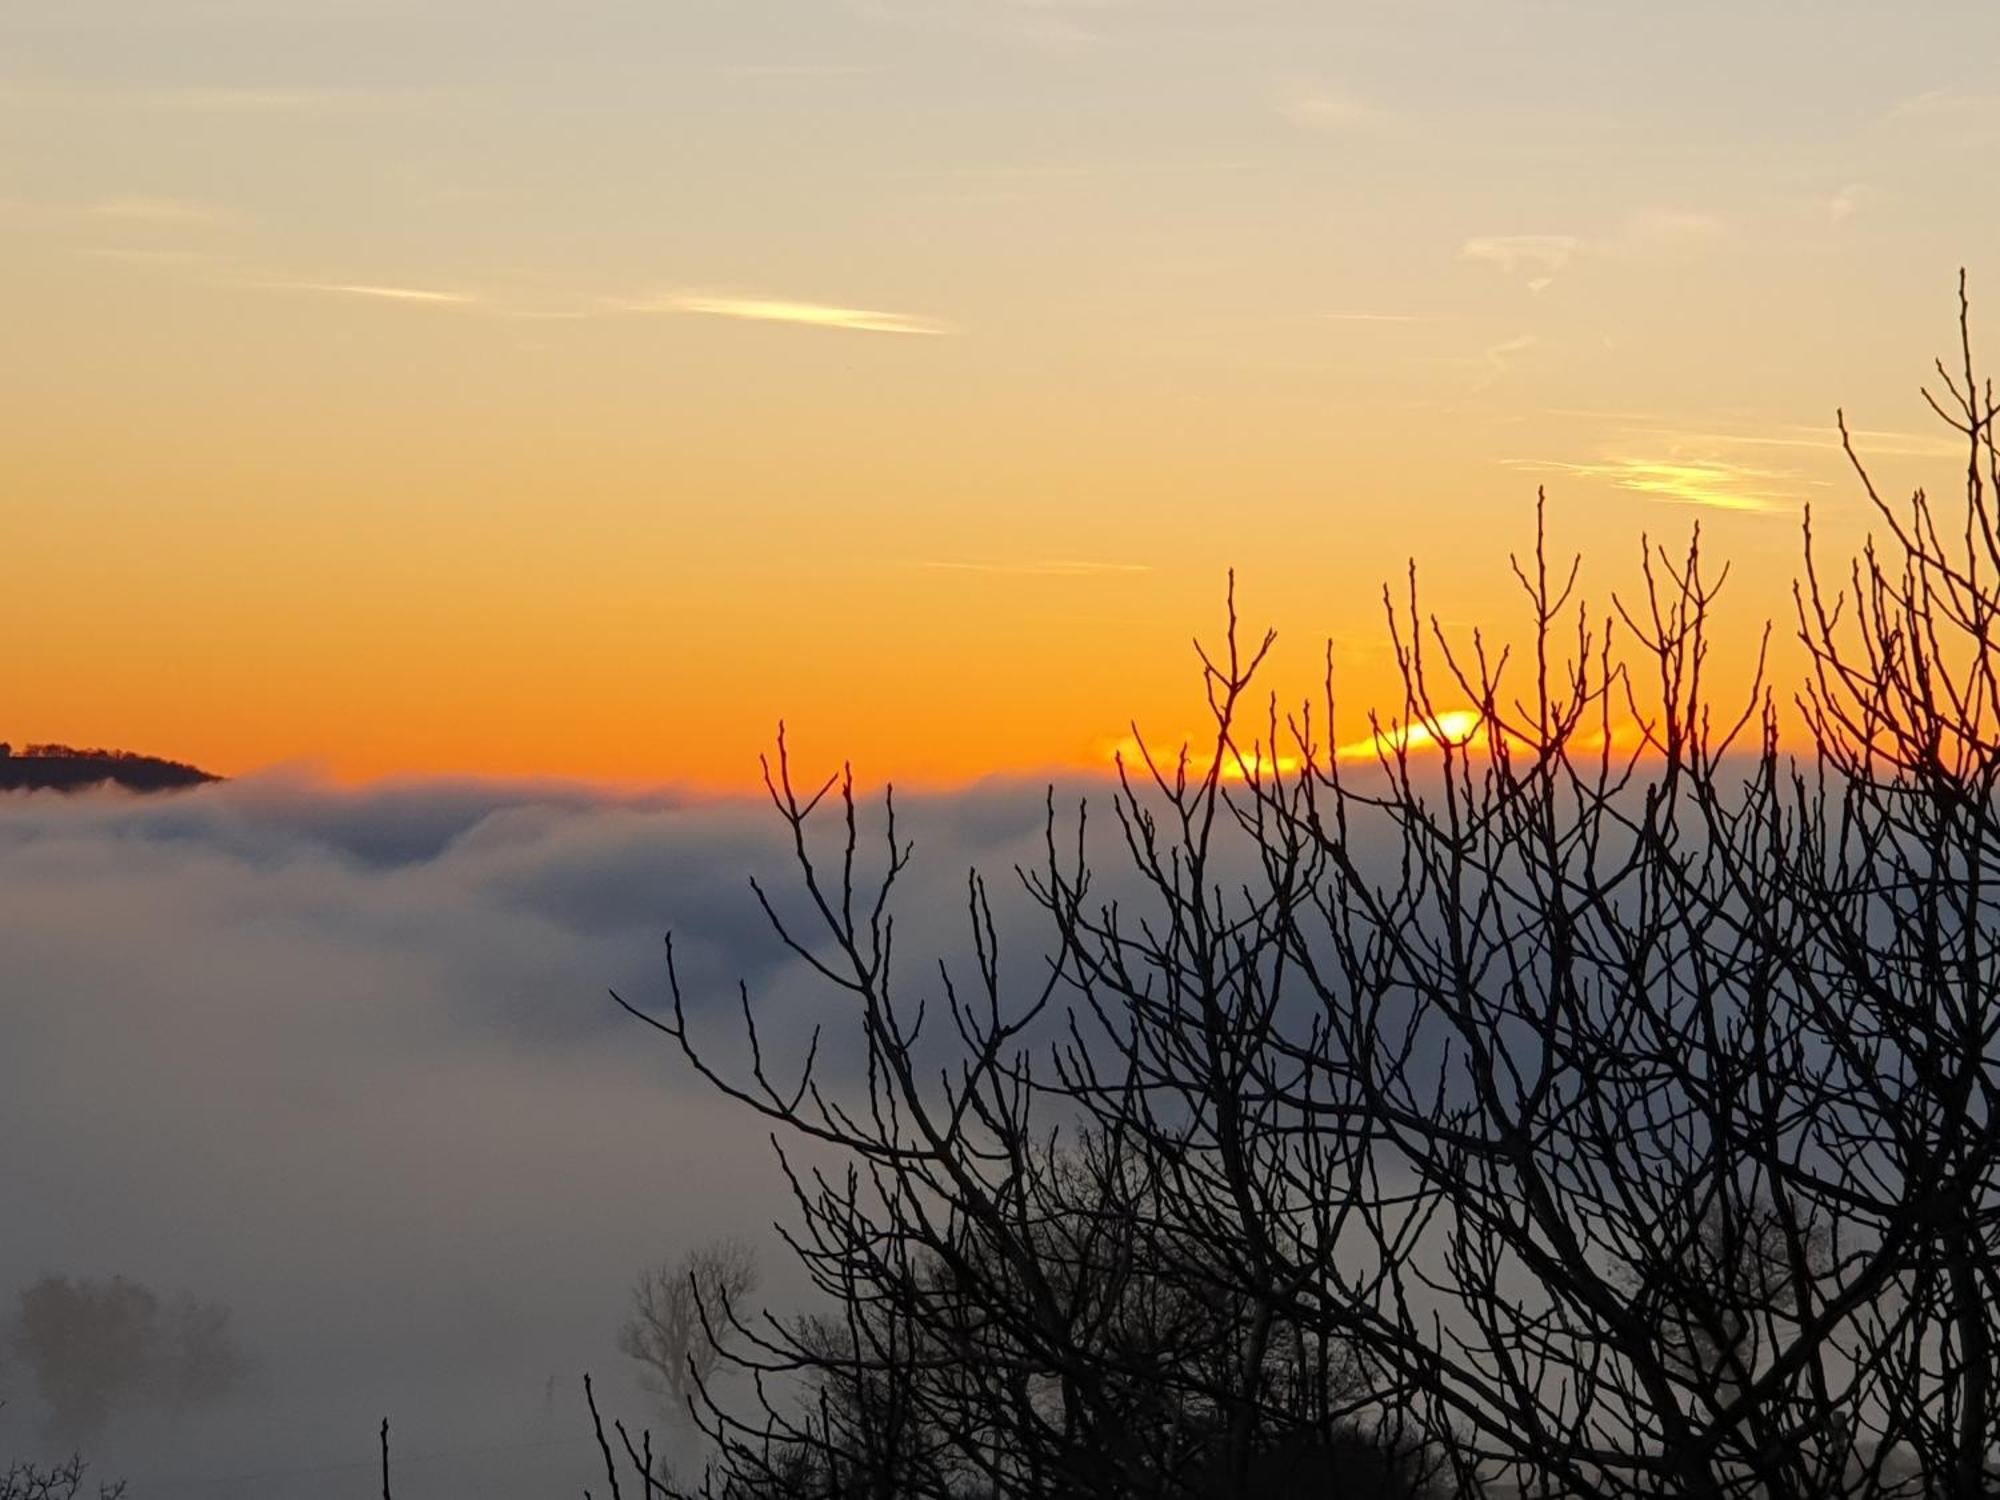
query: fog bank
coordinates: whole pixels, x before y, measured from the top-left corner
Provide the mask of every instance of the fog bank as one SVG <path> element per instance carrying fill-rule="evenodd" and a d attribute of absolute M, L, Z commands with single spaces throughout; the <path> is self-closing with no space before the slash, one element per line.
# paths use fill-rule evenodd
<path fill-rule="evenodd" d="M 99 1474 L 129 1476 L 135 1495 L 351 1495 L 374 1463 L 375 1424 L 392 1419 L 400 1494 L 574 1495 L 594 1462 L 577 1379 L 588 1368 L 621 1412 L 645 1412 L 612 1342 L 637 1267 L 719 1232 L 764 1244 L 768 1301 L 797 1297 L 767 1228 L 784 1204 L 764 1129 L 696 1079 L 668 1043 L 615 1009 L 607 988 L 652 1005 L 664 999 L 661 935 L 670 929 L 696 1002 L 733 1005 L 737 975 L 752 982 L 782 1043 L 835 1016 L 770 937 L 746 884 L 754 872 L 784 887 L 788 851 L 768 805 L 600 795 L 578 787 L 429 781 L 347 790 L 269 776 L 149 800 L 118 794 L 0 796 L 0 1122 L 9 1148 L 0 1167 L 0 1299 L 44 1272 L 132 1278 L 226 1302 L 258 1368 L 247 1395 L 208 1410 L 116 1416 L 90 1456 Z M 1042 788 L 999 784 L 909 802 L 903 829 L 920 847 L 898 931 L 907 974 L 955 946 L 967 866 L 980 864 L 1006 888 L 1012 864 L 1040 859 Z M 0 1455 L 46 1455 L 40 1402 L 19 1359 L 0 1354 Z M 1005 920 L 1033 942 L 1013 902 Z"/>

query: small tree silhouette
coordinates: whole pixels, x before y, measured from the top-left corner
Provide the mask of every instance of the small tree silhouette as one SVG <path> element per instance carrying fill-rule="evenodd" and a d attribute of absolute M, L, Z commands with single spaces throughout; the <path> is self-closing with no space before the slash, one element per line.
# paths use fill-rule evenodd
<path fill-rule="evenodd" d="M 642 1366 L 641 1386 L 661 1399 L 671 1421 L 691 1421 L 693 1397 L 714 1372 L 723 1354 L 714 1327 L 703 1314 L 704 1300 L 720 1318 L 754 1292 L 758 1281 L 755 1256 L 747 1245 L 732 1239 L 717 1239 L 695 1247 L 677 1259 L 643 1270 L 632 1288 L 632 1312 L 619 1332 L 618 1349 Z"/>
<path fill-rule="evenodd" d="M 49 1409 L 51 1433 L 63 1442 L 92 1440 L 100 1435 L 116 1403 L 146 1390 L 157 1336 L 158 1299 L 146 1286 L 120 1278 L 99 1283 L 48 1274 L 19 1293 L 13 1344 L 33 1374 L 37 1390 Z"/>
<path fill-rule="evenodd" d="M 47 1274 L 19 1292 L 12 1332 L 12 1345 L 25 1362 L 48 1412 L 51 1435 L 65 1444 L 96 1439 L 120 1404 L 150 1399 L 176 1410 L 222 1398 L 237 1389 L 250 1371 L 250 1361 L 232 1337 L 228 1308 L 184 1294 L 167 1305 L 146 1285 L 120 1277 L 96 1280 Z"/>
<path fill-rule="evenodd" d="M 44 1466 L 26 1462 L 15 1462 L 0 1471 L 0 1500 L 74 1500 L 83 1492 L 89 1467 L 81 1458 L 75 1456 L 55 1464 Z M 122 1500 L 127 1488 L 123 1480 L 112 1483 L 99 1483 L 96 1489 L 98 1500 Z"/>

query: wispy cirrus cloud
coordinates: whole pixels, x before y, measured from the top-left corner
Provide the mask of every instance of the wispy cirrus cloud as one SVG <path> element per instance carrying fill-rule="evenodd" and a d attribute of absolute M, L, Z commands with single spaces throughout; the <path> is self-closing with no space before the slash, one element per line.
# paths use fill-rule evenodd
<path fill-rule="evenodd" d="M 1477 370 L 1472 389 L 1481 392 L 1489 389 L 1512 374 L 1519 356 L 1536 346 L 1535 337 L 1525 333 L 1490 345 L 1471 362 Z"/>
<path fill-rule="evenodd" d="M 52 198 L 0 197 L 0 214 L 20 221 L 25 227 L 69 238 L 79 233 L 97 235 L 105 232 L 132 231 L 147 240 L 160 240 L 163 232 L 212 229 L 241 222 L 247 216 L 238 208 L 182 197 L 142 192 L 104 195 L 96 198 Z"/>
<path fill-rule="evenodd" d="M 960 333 L 958 326 L 940 319 L 881 310 L 778 297 L 687 292 L 642 297 L 592 296 L 579 291 L 551 293 L 518 276 L 490 285 L 385 281 L 337 276 L 290 275 L 268 272 L 237 274 L 230 284 L 248 288 L 423 306 L 460 308 L 488 318 L 537 322 L 577 322 L 636 316 L 692 315 L 872 334 L 942 336 Z"/>
<path fill-rule="evenodd" d="M 449 305 L 473 305 L 482 301 L 477 295 L 467 292 L 374 283 L 265 280 L 246 283 L 261 288 L 353 297 L 414 304 Z"/>
<path fill-rule="evenodd" d="M 894 335 L 943 336 L 960 332 L 954 324 L 938 319 L 886 311 L 772 297 L 695 294 L 674 294 L 663 297 L 611 303 L 617 310 L 639 313 L 681 313 L 746 321 L 776 323 L 831 330 Z"/>
<path fill-rule="evenodd" d="M 1885 124 L 1916 130 L 1940 146 L 1980 147 L 2000 139 L 2000 93 L 1937 89 L 1899 101 L 1883 117 Z"/>
<path fill-rule="evenodd" d="M 1830 425 L 1785 424 L 1766 433 L 1701 432 L 1668 434 L 1676 443 L 1711 448 L 1782 448 L 1817 452 L 1831 456 L 1841 455 L 1842 445 L 1838 430 Z M 1966 452 L 1964 439 L 1931 434 L 1875 429 L 1849 428 L 1849 434 L 1858 452 L 1883 456 L 1908 457 L 1963 457 Z"/>
<path fill-rule="evenodd" d="M 1727 238 L 1727 225 L 1714 214 L 1666 207 L 1645 207 L 1630 213 L 1612 234 L 1595 238 L 1566 234 L 1477 235 L 1462 241 L 1459 259 L 1492 265 L 1508 276 L 1524 276 L 1530 291 L 1541 292 L 1576 261 L 1585 257 L 1629 259 L 1682 256 L 1708 248 Z"/>
<path fill-rule="evenodd" d="M 1742 513 L 1787 514 L 1795 512 L 1803 501 L 1796 489 L 1810 483 L 1792 471 L 1755 467 L 1712 458 L 1701 460 L 1620 455 L 1592 462 L 1506 460 L 1507 466 L 1532 472 L 1559 473 L 1606 482 L 1614 487 L 1664 502 Z"/>
<path fill-rule="evenodd" d="M 1615 425 L 1620 429 L 1617 443 L 1628 448 L 1702 458 L 1743 449 L 1781 449 L 1815 453 L 1843 461 L 1840 431 L 1832 422 L 1814 423 L 1784 422 L 1753 430 L 1691 425 L 1662 413 L 1581 408 L 1548 408 L 1544 415 Z M 1964 439 L 1946 434 L 1852 427 L 1847 430 L 1857 451 L 1865 456 L 1962 458 L 1966 452 Z"/>
<path fill-rule="evenodd" d="M 1459 255 L 1462 260 L 1493 265 L 1507 275 L 1529 272 L 1528 284 L 1535 292 L 1544 289 L 1573 259 L 1581 242 L 1577 237 L 1563 234 L 1518 234 L 1514 235 L 1484 235 L 1468 238 L 1461 245 Z"/>
<path fill-rule="evenodd" d="M 1532 334 L 1524 333 L 1489 344 L 1476 352 L 1433 354 L 1412 357 L 1411 363 L 1458 372 L 1468 380 L 1470 391 L 1482 394 L 1513 374 L 1521 357 L 1536 346 L 1537 340 Z"/>

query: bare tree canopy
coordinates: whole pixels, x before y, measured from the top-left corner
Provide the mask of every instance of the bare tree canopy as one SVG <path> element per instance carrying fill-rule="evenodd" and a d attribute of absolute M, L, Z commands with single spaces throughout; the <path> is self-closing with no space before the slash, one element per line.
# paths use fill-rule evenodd
<path fill-rule="evenodd" d="M 1962 498 L 1888 503 L 1855 458 L 1881 534 L 1833 569 L 1808 531 L 1794 623 L 1810 669 L 1795 697 L 1764 683 L 1724 701 L 1709 680 L 1721 576 L 1699 547 L 1642 549 L 1638 591 L 1594 612 L 1542 540 L 1514 566 L 1526 612 L 1521 644 L 1456 638 L 1408 592 L 1384 598 L 1406 695 L 1397 714 L 1369 719 L 1370 762 L 1343 758 L 1332 669 L 1322 699 L 1288 712 L 1253 695 L 1267 649 L 1237 629 L 1200 657 L 1213 724 L 1208 740 L 1122 766 L 1109 835 L 1050 801 L 1043 861 L 1019 876 L 1051 934 L 1045 951 L 1005 963 L 987 884 L 969 877 L 965 953 L 934 968 L 897 961 L 895 907 L 915 854 L 897 832 L 893 792 L 875 814 L 844 776 L 802 787 L 781 742 L 766 782 L 796 854 L 796 893 L 757 892 L 784 945 L 817 975 L 862 1056 L 851 1085 L 814 1059 L 785 1072 L 747 994 L 748 1064 L 730 1067 L 694 1030 L 669 947 L 670 1014 L 650 1017 L 706 1079 L 775 1128 L 794 1197 L 790 1236 L 828 1311 L 808 1319 L 732 1317 L 734 1358 L 759 1374 L 749 1406 L 695 1388 L 718 1457 L 699 1494 L 936 1497 L 1419 1494 L 1641 1497 L 1987 1496 L 1995 1488 L 2000 1266 L 2000 799 L 2000 468 L 1992 391 L 1975 376 L 1961 287 L 1962 358 L 1930 400 L 1967 445 Z"/>
<path fill-rule="evenodd" d="M 641 1384 L 661 1398 L 670 1418 L 681 1421 L 691 1415 L 694 1396 L 712 1376 L 723 1354 L 718 1339 L 728 1317 L 756 1290 L 758 1279 L 755 1256 L 746 1244 L 727 1238 L 702 1243 L 676 1259 L 643 1270 L 632 1288 L 632 1312 L 619 1332 L 619 1350 L 642 1366 Z"/>
<path fill-rule="evenodd" d="M 44 1466 L 26 1462 L 13 1462 L 0 1472 L 0 1500 L 75 1500 L 84 1493 L 88 1467 L 81 1458 L 73 1456 L 56 1464 Z M 112 1483 L 99 1483 L 96 1488 L 97 1500 L 123 1500 L 127 1487 L 123 1481 Z"/>

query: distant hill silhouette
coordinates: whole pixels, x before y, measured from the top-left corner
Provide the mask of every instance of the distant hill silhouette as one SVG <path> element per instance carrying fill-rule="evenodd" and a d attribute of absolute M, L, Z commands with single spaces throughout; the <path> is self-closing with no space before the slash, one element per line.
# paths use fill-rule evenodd
<path fill-rule="evenodd" d="M 29 744 L 17 755 L 10 745 L 0 742 L 0 791 L 20 789 L 74 791 L 110 783 L 140 792 L 157 792 L 187 788 L 222 779 L 191 765 L 126 751 L 95 748 L 79 749 L 59 744 Z"/>

